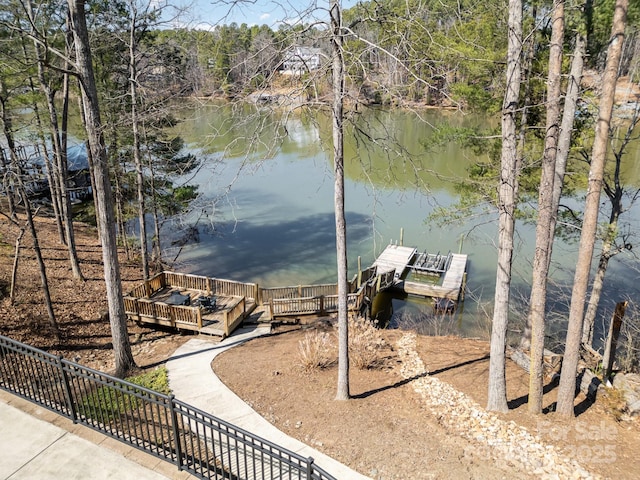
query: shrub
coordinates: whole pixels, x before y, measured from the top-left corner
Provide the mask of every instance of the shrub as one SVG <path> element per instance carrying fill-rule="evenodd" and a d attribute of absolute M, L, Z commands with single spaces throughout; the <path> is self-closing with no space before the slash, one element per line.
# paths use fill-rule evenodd
<path fill-rule="evenodd" d="M 374 368 L 380 366 L 384 360 L 381 352 L 387 345 L 381 334 L 380 330 L 370 321 L 362 317 L 349 317 L 349 353 L 350 363 L 359 369 L 365 369 Z"/>
<path fill-rule="evenodd" d="M 128 412 L 139 408 L 143 405 L 135 395 L 135 394 L 122 392 L 114 388 L 107 386 L 101 386 L 87 396 L 83 398 L 78 407 L 80 414 L 91 418 L 104 420 L 107 419 L 111 421 Z M 168 382 L 167 371 L 164 366 L 137 376 L 127 378 L 128 381 L 135 384 L 162 394 L 170 394 Z"/>
<path fill-rule="evenodd" d="M 332 352 L 333 348 L 330 337 L 327 333 L 314 330 L 306 333 L 304 339 L 299 342 L 299 357 L 303 370 L 308 372 L 317 369 L 325 368 L 331 364 L 333 360 Z"/>

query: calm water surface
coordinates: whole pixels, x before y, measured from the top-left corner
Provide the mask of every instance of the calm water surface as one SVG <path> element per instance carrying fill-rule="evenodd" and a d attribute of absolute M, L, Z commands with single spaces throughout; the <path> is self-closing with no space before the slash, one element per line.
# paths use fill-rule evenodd
<path fill-rule="evenodd" d="M 183 120 L 177 128 L 191 149 L 205 160 L 203 168 L 181 180 L 198 184 L 202 199 L 201 207 L 187 220 L 199 222 L 199 243 L 172 248 L 182 271 L 274 286 L 335 282 L 336 272 L 333 184 L 330 122 L 322 115 L 289 114 L 287 118 L 266 111 L 257 116 L 251 106 L 237 110 L 211 105 L 199 105 L 182 111 Z M 437 208 L 453 205 L 458 197 L 455 181 L 467 178 L 467 168 L 477 157 L 453 143 L 433 148 L 428 146 L 434 127 L 447 122 L 471 128 L 487 124 L 489 120 L 468 115 L 434 111 L 422 112 L 420 116 L 408 112 L 366 111 L 354 119 L 360 130 L 347 128 L 345 151 L 345 178 L 349 277 L 357 271 L 358 256 L 364 267 L 368 266 L 388 243 L 397 241 L 404 229 L 404 244 L 433 253 L 461 252 L 469 254 L 467 300 L 457 321 L 465 334 L 476 335 L 484 331 L 476 317 L 477 307 L 471 296 L 491 304 L 494 290 L 496 263 L 496 224 L 494 216 L 478 216 L 459 225 L 443 226 L 426 220 Z M 518 223 L 514 269 L 515 292 L 527 292 L 534 241 L 534 227 Z M 558 241 L 554 247 L 554 281 L 562 283 L 571 281 L 577 246 Z M 608 287 L 619 295 L 639 295 L 638 287 L 626 261 L 612 260 L 610 276 L 618 280 Z M 430 302 L 420 299 L 394 299 L 393 312 L 431 312 Z M 635 179 L 639 163 L 635 162 L 626 174 Z M 562 301 L 553 297 L 550 301 L 563 311 Z"/>

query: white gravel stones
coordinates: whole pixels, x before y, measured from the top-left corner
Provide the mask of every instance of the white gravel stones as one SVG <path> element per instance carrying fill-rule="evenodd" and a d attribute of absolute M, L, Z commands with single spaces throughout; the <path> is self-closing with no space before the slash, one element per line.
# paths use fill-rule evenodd
<path fill-rule="evenodd" d="M 421 395 L 431 412 L 447 430 L 468 440 L 478 447 L 477 452 L 488 460 L 500 463 L 505 462 L 531 475 L 546 479 L 586 479 L 599 478 L 583 468 L 575 461 L 564 457 L 554 446 L 543 444 L 525 428 L 512 421 L 508 422 L 485 410 L 467 396 L 450 385 L 430 375 L 415 348 L 416 336 L 412 333 L 405 333 L 398 343 L 398 354 L 401 360 L 401 374 L 406 379 L 413 379 L 411 383 L 415 391 Z"/>

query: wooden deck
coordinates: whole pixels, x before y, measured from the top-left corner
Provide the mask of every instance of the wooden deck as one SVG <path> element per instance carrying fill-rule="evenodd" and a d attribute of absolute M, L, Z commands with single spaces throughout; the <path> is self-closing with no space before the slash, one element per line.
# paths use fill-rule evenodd
<path fill-rule="evenodd" d="M 190 298 L 190 305 L 196 304 L 203 298 L 215 298 L 216 304 L 215 308 L 200 308 L 200 314 L 202 321 L 202 326 L 198 328 L 199 333 L 203 333 L 223 337 L 227 336 L 225 329 L 225 318 L 244 301 L 243 314 L 245 309 L 250 313 L 255 307 L 255 301 L 246 301 L 243 297 L 220 294 L 214 295 L 208 295 L 200 290 L 166 287 L 154 293 L 150 298 L 152 301 L 166 303 L 170 296 L 176 293 Z"/>
<path fill-rule="evenodd" d="M 140 323 L 161 325 L 183 330 L 195 331 L 225 337 L 231 334 L 256 307 L 257 285 L 172 272 L 162 272 L 135 288 L 124 297 L 125 311 L 129 319 Z M 202 298 L 215 299 L 215 307 L 206 307 L 198 304 Z"/>
<path fill-rule="evenodd" d="M 338 310 L 337 284 L 260 288 L 256 284 L 171 272 L 162 272 L 133 289 L 129 294 L 124 296 L 125 311 L 129 319 L 141 323 L 162 325 L 178 329 L 226 337 L 255 311 L 253 321 L 269 321 L 279 317 L 296 317 L 334 313 Z M 364 312 L 379 292 L 388 288 L 398 289 L 409 294 L 447 299 L 458 301 L 463 293 L 466 276 L 467 255 L 462 254 L 434 255 L 425 253 L 417 255 L 417 248 L 389 244 L 369 269 L 358 272 L 348 285 L 347 306 L 350 312 Z M 429 277 L 429 281 L 405 280 L 409 271 Z M 200 300 L 215 300 L 215 307 L 201 304 Z"/>

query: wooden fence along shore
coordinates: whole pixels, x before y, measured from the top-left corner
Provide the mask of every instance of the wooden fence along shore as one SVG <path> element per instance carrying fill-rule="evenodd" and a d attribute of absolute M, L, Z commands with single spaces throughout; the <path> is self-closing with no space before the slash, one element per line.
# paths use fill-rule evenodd
<path fill-rule="evenodd" d="M 322 315 L 337 312 L 338 308 L 337 284 L 263 288 L 254 283 L 246 283 L 203 276 L 170 272 L 161 272 L 133 289 L 124 299 L 126 313 L 131 320 L 141 323 L 154 324 L 226 337 L 251 314 L 263 316 L 270 320 L 279 317 Z M 350 312 L 364 312 L 379 292 L 391 288 L 400 289 L 412 294 L 458 300 L 466 279 L 467 255 L 451 254 L 444 260 L 417 254 L 415 248 L 389 245 L 372 266 L 356 275 L 350 283 L 347 304 Z M 427 272 L 432 275 L 430 282 L 408 281 L 404 277 L 411 272 L 423 273 L 430 268 L 424 266 L 428 259 L 439 271 Z"/>

